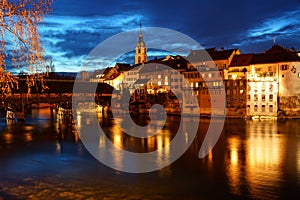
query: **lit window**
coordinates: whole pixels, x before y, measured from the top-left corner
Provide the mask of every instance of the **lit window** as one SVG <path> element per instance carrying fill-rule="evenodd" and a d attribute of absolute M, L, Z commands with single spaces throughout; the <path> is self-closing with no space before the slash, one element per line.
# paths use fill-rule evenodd
<path fill-rule="evenodd" d="M 161 86 L 161 81 L 158 81 L 158 85 Z"/>
<path fill-rule="evenodd" d="M 159 73 L 158 78 L 161 78 L 161 75 Z"/>
<path fill-rule="evenodd" d="M 272 72 L 272 67 L 270 65 L 268 68 L 269 73 L 271 70 Z"/>
<path fill-rule="evenodd" d="M 300 73 L 298 73 L 298 78 L 300 78 Z"/>
<path fill-rule="evenodd" d="M 244 91 L 242 90 L 240 90 L 240 94 L 243 94 Z"/>
<path fill-rule="evenodd" d="M 211 78 L 212 76 L 211 72 L 210 74 L 209 72 L 208 77 Z"/>

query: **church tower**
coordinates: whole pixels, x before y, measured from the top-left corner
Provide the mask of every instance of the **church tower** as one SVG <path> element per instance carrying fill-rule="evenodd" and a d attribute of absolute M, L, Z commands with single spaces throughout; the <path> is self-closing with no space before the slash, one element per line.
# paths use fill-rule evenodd
<path fill-rule="evenodd" d="M 136 45 L 135 60 L 135 64 L 139 64 L 142 63 L 147 62 L 147 49 L 145 43 L 143 39 L 142 29 L 142 25 L 140 23 L 140 27 L 139 40 Z"/>

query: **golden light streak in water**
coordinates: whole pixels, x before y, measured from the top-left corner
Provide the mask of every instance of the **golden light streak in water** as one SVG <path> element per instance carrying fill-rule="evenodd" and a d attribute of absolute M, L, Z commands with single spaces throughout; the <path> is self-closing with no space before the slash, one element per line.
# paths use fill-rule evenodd
<path fill-rule="evenodd" d="M 226 159 L 227 166 L 226 169 L 226 173 L 229 180 L 228 180 L 231 191 L 235 194 L 240 194 L 240 182 L 242 174 L 241 169 L 241 163 L 239 159 L 239 153 L 238 153 L 241 147 L 241 141 L 239 137 L 238 136 L 234 136 L 229 138 L 228 139 L 228 155 Z"/>
<path fill-rule="evenodd" d="M 29 131 L 29 133 L 25 133 L 24 135 L 25 137 L 25 141 L 28 142 L 32 141 L 32 135 Z"/>
<path fill-rule="evenodd" d="M 3 134 L 6 144 L 10 144 L 12 141 L 13 135 L 10 133 L 6 133 L 4 134 Z"/>
<path fill-rule="evenodd" d="M 246 182 L 248 183 L 250 195 L 255 196 L 266 196 L 264 188 L 272 187 L 275 188 L 281 184 L 278 181 L 282 175 L 280 167 L 281 167 L 283 163 L 284 152 L 282 151 L 286 148 L 282 144 L 282 139 L 277 133 L 277 121 L 249 121 L 247 124 L 247 135 L 250 137 L 247 139 L 246 158 L 246 166 L 245 171 Z"/>

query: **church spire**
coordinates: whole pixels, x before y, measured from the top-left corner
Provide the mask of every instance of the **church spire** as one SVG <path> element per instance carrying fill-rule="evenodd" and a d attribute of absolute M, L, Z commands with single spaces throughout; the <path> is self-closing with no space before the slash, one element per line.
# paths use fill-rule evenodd
<path fill-rule="evenodd" d="M 135 62 L 135 64 L 139 64 L 142 63 L 147 62 L 147 49 L 144 41 L 143 38 L 142 28 L 142 24 L 140 22 L 140 26 L 139 39 L 136 45 Z"/>

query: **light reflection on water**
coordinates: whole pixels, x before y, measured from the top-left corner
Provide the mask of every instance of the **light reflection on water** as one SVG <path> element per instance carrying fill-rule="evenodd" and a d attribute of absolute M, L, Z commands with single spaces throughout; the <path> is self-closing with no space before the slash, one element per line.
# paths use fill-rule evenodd
<path fill-rule="evenodd" d="M 61 124 L 56 119 L 52 119 L 53 115 L 48 110 L 39 115 L 39 111 L 34 111 L 31 118 L 15 124 L 7 124 L 4 119 L 0 121 L 0 180 L 10 179 L 5 184 L 10 186 L 4 191 L 0 189 L 0 196 L 11 195 L 13 190 L 25 195 L 22 188 L 36 192 L 33 188 L 28 188 L 26 180 L 21 188 L 19 183 L 29 177 L 37 181 L 43 180 L 56 199 L 62 198 L 56 183 L 61 183 L 74 195 L 79 193 L 88 194 L 84 189 L 87 184 L 92 192 L 85 197 L 120 199 L 126 197 L 140 199 L 257 199 L 284 199 L 300 197 L 300 120 L 274 121 L 248 121 L 237 119 L 231 119 L 226 121 L 223 132 L 215 148 L 203 159 L 198 159 L 198 153 L 209 124 L 210 119 L 201 119 L 197 136 L 191 146 L 183 156 L 172 164 L 155 172 L 144 174 L 130 174 L 118 172 L 100 164 L 89 155 L 80 141 L 72 124 Z M 117 126 L 112 119 L 100 119 L 99 122 L 106 132 L 107 137 L 119 148 L 137 152 L 145 152 L 163 148 L 163 151 L 157 151 L 157 162 L 169 159 L 170 151 L 168 145 L 177 132 L 180 119 L 175 116 L 168 118 L 164 129 L 154 136 L 149 138 L 139 139 L 123 133 L 121 128 Z M 184 118 L 188 125 L 184 126 L 180 136 L 183 142 L 188 142 L 189 127 L 198 121 L 194 118 Z M 124 158 L 122 154 L 115 154 L 114 161 L 117 165 L 121 165 Z M 98 142 L 99 146 L 105 148 L 106 144 L 104 138 L 100 137 Z M 88 125 L 91 121 L 76 120 L 82 126 Z M 47 181 L 50 177 L 54 177 L 54 181 Z M 0 188 L 3 187 L 4 181 L 0 182 Z M 42 120 L 37 117 L 42 115 Z M 148 131 L 152 131 L 149 127 Z M 133 192 L 132 188 L 136 188 Z"/>
<path fill-rule="evenodd" d="M 242 195 L 243 187 L 246 187 L 250 197 L 256 197 L 258 196 L 267 198 L 271 198 L 278 190 L 283 179 L 282 172 L 283 161 L 286 142 L 284 137 L 277 132 L 277 121 L 247 121 L 246 126 L 246 131 L 245 133 L 246 139 L 242 139 L 239 135 L 233 135 L 227 139 L 228 144 L 227 148 L 228 148 L 229 155 L 226 160 L 227 166 L 226 171 L 229 181 L 229 185 L 233 193 L 238 195 Z"/>

